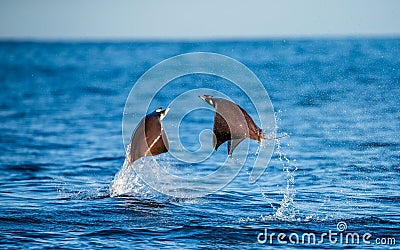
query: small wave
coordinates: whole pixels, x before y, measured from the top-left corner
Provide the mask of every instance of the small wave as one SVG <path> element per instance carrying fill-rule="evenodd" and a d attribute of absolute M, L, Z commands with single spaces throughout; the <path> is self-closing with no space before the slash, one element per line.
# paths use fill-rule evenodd
<path fill-rule="evenodd" d="M 9 216 L 5 217 L 0 217 L 0 222 L 9 223 L 19 223 L 36 224 L 47 223 L 48 221 L 33 217 L 12 217 Z"/>
<path fill-rule="evenodd" d="M 400 145 L 397 143 L 383 142 L 379 142 L 369 141 L 371 142 L 366 142 L 357 144 L 358 147 L 364 149 L 374 148 L 385 147 L 396 147 Z"/>
<path fill-rule="evenodd" d="M 118 235 L 119 236 L 134 236 L 138 233 L 134 230 L 130 229 L 129 230 L 120 228 L 109 228 L 111 229 L 106 229 L 90 232 L 79 236 L 90 237 L 96 236 L 95 237 L 103 236 L 105 237 L 110 236 L 114 236 Z M 140 233 L 144 233 L 149 230 L 141 229 L 140 228 Z"/>
<path fill-rule="evenodd" d="M 30 172 L 36 172 L 43 171 L 45 168 L 45 166 L 50 166 L 54 164 L 40 163 L 26 163 L 24 164 L 8 165 L 7 168 L 7 170 L 11 170 L 25 172 L 25 171 Z"/>
<path fill-rule="evenodd" d="M 119 94 L 113 89 L 109 88 L 105 88 L 98 86 L 86 86 L 82 88 L 81 89 L 81 90 L 88 93 L 89 94 L 101 94 L 103 96 L 111 96 Z"/>
<path fill-rule="evenodd" d="M 83 160 L 81 161 L 86 163 L 91 162 L 95 162 L 112 161 L 120 160 L 123 158 L 119 156 L 117 157 L 95 157 Z"/>

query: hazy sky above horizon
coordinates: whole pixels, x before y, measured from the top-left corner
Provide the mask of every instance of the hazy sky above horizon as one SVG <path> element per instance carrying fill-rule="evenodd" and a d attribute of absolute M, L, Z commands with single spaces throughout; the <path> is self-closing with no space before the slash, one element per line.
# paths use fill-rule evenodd
<path fill-rule="evenodd" d="M 0 0 L 0 39 L 54 39 L 59 40 L 68 39 L 235 39 L 281 37 L 295 37 L 354 36 L 400 36 L 400 1 L 396 0 L 251 0 L 146 0 L 140 1 L 118 0 Z"/>

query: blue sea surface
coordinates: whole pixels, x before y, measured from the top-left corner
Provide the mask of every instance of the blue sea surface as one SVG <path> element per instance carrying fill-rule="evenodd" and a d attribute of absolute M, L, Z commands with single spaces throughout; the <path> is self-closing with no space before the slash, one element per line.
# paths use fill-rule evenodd
<path fill-rule="evenodd" d="M 33 248 L 66 249 L 107 247 L 125 249 L 143 248 L 148 249 L 220 249 L 230 248 L 245 249 L 318 247 L 327 249 L 349 247 L 362 249 L 380 246 L 398 248 L 400 244 L 400 39 L 350 39 L 197 42 L 0 42 L 0 248 L 23 249 Z M 124 164 L 125 150 L 122 140 L 122 121 L 125 102 L 136 81 L 150 68 L 165 59 L 184 53 L 200 51 L 218 53 L 234 58 L 252 70 L 265 86 L 275 110 L 279 136 L 288 132 L 289 136 L 276 141 L 274 154 L 263 176 L 254 185 L 248 182 L 248 166 L 244 166 L 236 178 L 223 189 L 203 197 L 193 198 L 175 198 L 158 193 L 131 175 L 124 187 L 132 192 L 114 197 L 110 190 Z M 197 74 L 176 79 L 154 97 L 151 108 L 166 107 L 175 96 L 195 88 L 217 88 L 254 115 L 253 105 L 227 81 L 214 76 Z M 194 152 L 199 146 L 199 131 L 212 128 L 213 114 L 210 110 L 190 113 L 183 121 L 180 129 L 182 144 Z M 176 174 L 207 175 L 219 167 L 219 161 L 203 164 L 180 164 L 168 153 L 154 158 Z M 313 234 L 321 241 L 321 234 L 334 232 L 336 241 L 322 238 L 322 242 L 302 242 L 302 236 Z M 361 242 L 345 242 L 346 233 L 358 233 Z M 217 157 L 226 156 L 227 151 L 225 143 L 215 153 Z M 155 92 L 151 85 L 142 90 L 144 96 Z M 173 121 L 173 114 L 180 110 L 171 110 L 165 120 Z M 251 153 L 256 151 L 258 143 L 250 142 Z M 299 242 L 292 243 L 294 235 L 300 236 Z M 366 233 L 371 235 L 365 243 L 362 238 Z M 200 107 L 206 104 L 196 99 Z"/>

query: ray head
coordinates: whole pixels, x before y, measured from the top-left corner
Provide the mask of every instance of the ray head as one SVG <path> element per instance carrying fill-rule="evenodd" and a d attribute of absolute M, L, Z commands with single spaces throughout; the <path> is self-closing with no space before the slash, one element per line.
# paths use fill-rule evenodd
<path fill-rule="evenodd" d="M 213 100 L 213 96 L 209 95 L 203 95 L 198 97 L 210 105 L 215 107 L 215 102 Z"/>

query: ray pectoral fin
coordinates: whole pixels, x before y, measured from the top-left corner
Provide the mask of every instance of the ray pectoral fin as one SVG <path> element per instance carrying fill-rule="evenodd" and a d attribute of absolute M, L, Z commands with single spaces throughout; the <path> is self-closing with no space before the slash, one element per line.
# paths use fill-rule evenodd
<path fill-rule="evenodd" d="M 214 132 L 213 135 L 213 142 L 212 140 L 213 145 L 212 143 L 214 150 L 218 150 L 216 149 L 220 146 L 218 145 L 217 147 L 217 142 L 218 144 L 217 139 L 217 138 Z"/>
<path fill-rule="evenodd" d="M 165 130 L 163 128 L 161 138 L 163 142 L 165 150 L 165 152 L 168 152 L 170 147 L 169 145 L 169 141 L 166 132 L 165 134 Z"/>
<path fill-rule="evenodd" d="M 229 139 L 226 139 L 224 135 L 216 133 L 218 134 L 215 134 L 214 132 L 213 141 L 213 145 L 215 150 L 217 150 L 221 144 L 222 144 L 228 140 Z"/>
<path fill-rule="evenodd" d="M 245 139 L 243 138 L 239 139 L 229 140 L 228 143 L 228 153 L 229 157 L 232 157 L 233 152 L 236 147 Z"/>
<path fill-rule="evenodd" d="M 213 130 L 214 136 L 213 141 L 214 149 L 217 150 L 220 145 L 227 141 L 231 139 L 231 131 L 229 130 L 229 126 L 225 119 L 217 112 L 216 111 L 214 118 L 214 123 Z"/>

